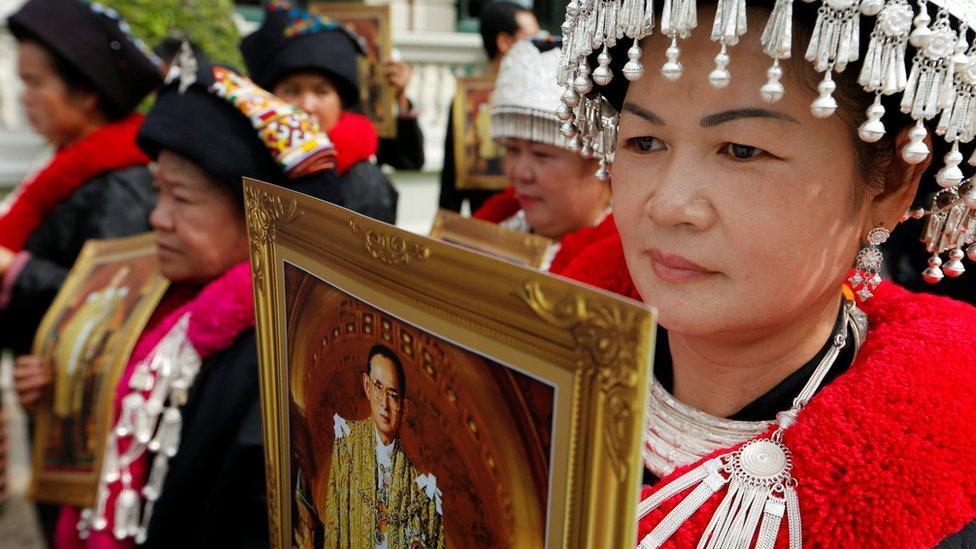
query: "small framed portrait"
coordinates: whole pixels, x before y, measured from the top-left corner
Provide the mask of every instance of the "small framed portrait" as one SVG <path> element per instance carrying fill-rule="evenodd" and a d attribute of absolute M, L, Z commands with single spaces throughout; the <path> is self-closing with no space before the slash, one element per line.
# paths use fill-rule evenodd
<path fill-rule="evenodd" d="M 360 38 L 365 55 L 358 59 L 360 94 L 360 108 L 363 114 L 372 120 L 380 137 L 389 138 L 396 138 L 396 100 L 393 89 L 384 75 L 384 64 L 392 59 L 392 39 L 389 5 L 366 5 L 354 3 L 320 1 L 309 3 L 308 9 L 313 14 L 326 16 L 343 24 Z"/>
<path fill-rule="evenodd" d="M 509 184 L 503 168 L 504 148 L 493 140 L 491 129 L 491 97 L 494 86 L 494 79 L 485 75 L 476 77 L 458 77 L 457 82 L 457 90 L 453 106 L 453 128 L 455 155 L 456 188 L 463 189 L 502 190 Z"/>
<path fill-rule="evenodd" d="M 542 269 L 547 265 L 558 250 L 555 241 L 539 235 L 514 230 L 498 224 L 463 216 L 450 210 L 441 209 L 437 212 L 429 234 L 431 238 L 465 247 L 533 268 Z"/>
<path fill-rule="evenodd" d="M 124 238 L 87 242 L 39 327 L 32 352 L 47 362 L 53 373 L 52 397 L 37 411 L 33 447 L 31 497 L 37 501 L 90 507 L 94 502 L 105 439 L 112 420 L 111 413 L 116 383 L 139 336 L 168 286 L 168 281 L 159 273 L 154 234 L 147 234 Z"/>
<path fill-rule="evenodd" d="M 246 179 L 245 194 L 255 292 L 272 547 L 621 547 L 636 544 L 636 511 L 642 470 L 640 448 L 654 334 L 654 313 L 644 305 L 469 250 L 413 234 L 284 189 Z"/>

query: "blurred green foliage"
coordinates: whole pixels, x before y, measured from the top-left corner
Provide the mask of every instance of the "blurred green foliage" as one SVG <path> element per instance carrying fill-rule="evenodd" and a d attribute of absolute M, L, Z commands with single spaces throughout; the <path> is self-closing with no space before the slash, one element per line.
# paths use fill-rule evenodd
<path fill-rule="evenodd" d="M 187 37 L 203 49 L 214 62 L 230 65 L 240 70 L 245 69 L 238 47 L 240 37 L 233 18 L 234 5 L 232 0 L 100 0 L 101 3 L 117 10 L 127 21 L 135 34 L 152 49 L 164 39 L 172 36 Z"/>

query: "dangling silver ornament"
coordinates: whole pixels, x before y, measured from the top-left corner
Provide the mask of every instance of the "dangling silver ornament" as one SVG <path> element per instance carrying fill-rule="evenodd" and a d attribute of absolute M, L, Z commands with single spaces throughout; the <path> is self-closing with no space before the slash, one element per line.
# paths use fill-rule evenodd
<path fill-rule="evenodd" d="M 926 283 L 935 284 L 941 281 L 944 276 L 942 271 L 940 268 L 942 264 L 941 258 L 936 254 L 931 257 L 928 261 L 928 268 L 923 271 L 922 276 Z"/>
<path fill-rule="evenodd" d="M 909 132 L 909 143 L 902 148 L 901 155 L 904 161 L 910 164 L 917 164 L 925 160 L 928 156 L 930 151 L 924 140 L 928 133 L 920 119 L 916 124 Z"/>
<path fill-rule="evenodd" d="M 679 79 L 683 71 L 683 66 L 679 59 L 680 55 L 680 49 L 678 48 L 676 39 L 672 39 L 671 45 L 667 48 L 665 53 L 667 60 L 661 69 L 662 75 L 667 79 L 673 81 Z"/>
<path fill-rule="evenodd" d="M 727 87 L 731 80 L 731 75 L 727 67 L 730 60 L 726 46 L 723 44 L 720 51 L 715 57 L 715 67 L 710 73 L 708 77 L 711 86 L 717 88 L 722 88 Z"/>
<path fill-rule="evenodd" d="M 639 46 L 637 39 L 635 39 L 632 45 L 627 51 L 628 61 L 624 66 L 622 70 L 625 77 L 628 81 L 636 81 L 643 75 L 644 71 L 643 65 L 640 62 L 642 52 Z"/>
<path fill-rule="evenodd" d="M 598 57 L 598 67 L 593 72 L 592 77 L 594 82 L 599 85 L 604 86 L 608 84 L 612 79 L 613 75 L 609 66 L 611 62 L 611 58 L 609 54 L 606 46 L 604 46 L 603 50 Z"/>
<path fill-rule="evenodd" d="M 939 185 L 944 188 L 951 188 L 956 186 L 963 181 L 964 175 L 959 167 L 963 160 L 963 156 L 959 150 L 958 141 L 954 141 L 951 149 L 944 157 L 945 166 L 938 171 L 936 175 L 936 180 Z"/>
<path fill-rule="evenodd" d="M 832 94 L 836 89 L 836 85 L 833 81 L 829 69 L 825 74 L 824 78 L 818 85 L 819 96 L 811 103 L 811 111 L 814 116 L 818 118 L 826 118 L 831 116 L 837 110 L 837 103 Z"/>
<path fill-rule="evenodd" d="M 875 100 L 866 112 L 868 118 L 859 128 L 858 133 L 860 138 L 865 142 L 872 143 L 876 142 L 882 138 L 886 131 L 882 120 L 885 110 L 881 102 L 881 96 L 877 95 Z"/>

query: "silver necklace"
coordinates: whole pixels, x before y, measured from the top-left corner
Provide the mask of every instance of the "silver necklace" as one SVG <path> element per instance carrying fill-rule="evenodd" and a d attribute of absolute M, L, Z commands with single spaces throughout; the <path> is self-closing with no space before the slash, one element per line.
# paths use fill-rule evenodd
<path fill-rule="evenodd" d="M 695 462 L 713 451 L 750 440 L 736 450 L 711 459 L 663 486 L 637 506 L 639 520 L 669 499 L 695 486 L 639 543 L 641 549 L 658 548 L 713 495 L 727 485 L 728 489 L 700 539 L 698 548 L 751 547 L 754 539 L 756 549 L 773 549 L 784 515 L 787 519 L 791 549 L 802 548 L 801 522 L 791 453 L 782 440 L 784 431 L 795 424 L 797 416 L 816 392 L 847 342 L 848 330 L 853 334 L 856 354 L 867 333 L 867 320 L 865 314 L 850 303 L 843 306 L 840 332 L 833 335 L 833 343 L 789 409 L 779 413 L 774 422 L 740 422 L 714 417 L 681 404 L 656 383 L 651 392 L 651 424 L 660 424 L 645 435 L 645 462 L 653 461 L 652 472 L 664 476 L 676 467 Z M 774 424 L 778 427 L 769 438 L 753 438 Z"/>

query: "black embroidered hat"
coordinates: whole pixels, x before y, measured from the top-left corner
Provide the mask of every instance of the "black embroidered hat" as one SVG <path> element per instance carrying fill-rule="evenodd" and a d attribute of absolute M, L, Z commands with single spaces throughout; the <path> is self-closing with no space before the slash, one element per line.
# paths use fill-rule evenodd
<path fill-rule="evenodd" d="M 78 0 L 30 0 L 8 18 L 8 25 L 18 40 L 34 39 L 86 77 L 94 89 L 101 93 L 121 114 L 132 111 L 145 96 L 161 85 L 163 80 L 155 55 L 137 38 L 133 36 L 128 25 L 115 10 L 96 3 L 85 3 Z"/>
<path fill-rule="evenodd" d="M 324 73 L 336 86 L 345 108 L 352 108 L 359 103 L 359 82 L 357 66 L 357 58 L 365 53 L 357 37 L 340 23 L 326 17 L 313 15 L 284 1 L 273 1 L 268 6 L 265 19 L 261 27 L 242 41 L 240 48 L 252 79 L 260 86 L 269 90 L 281 79 L 297 71 L 310 70 Z"/>

